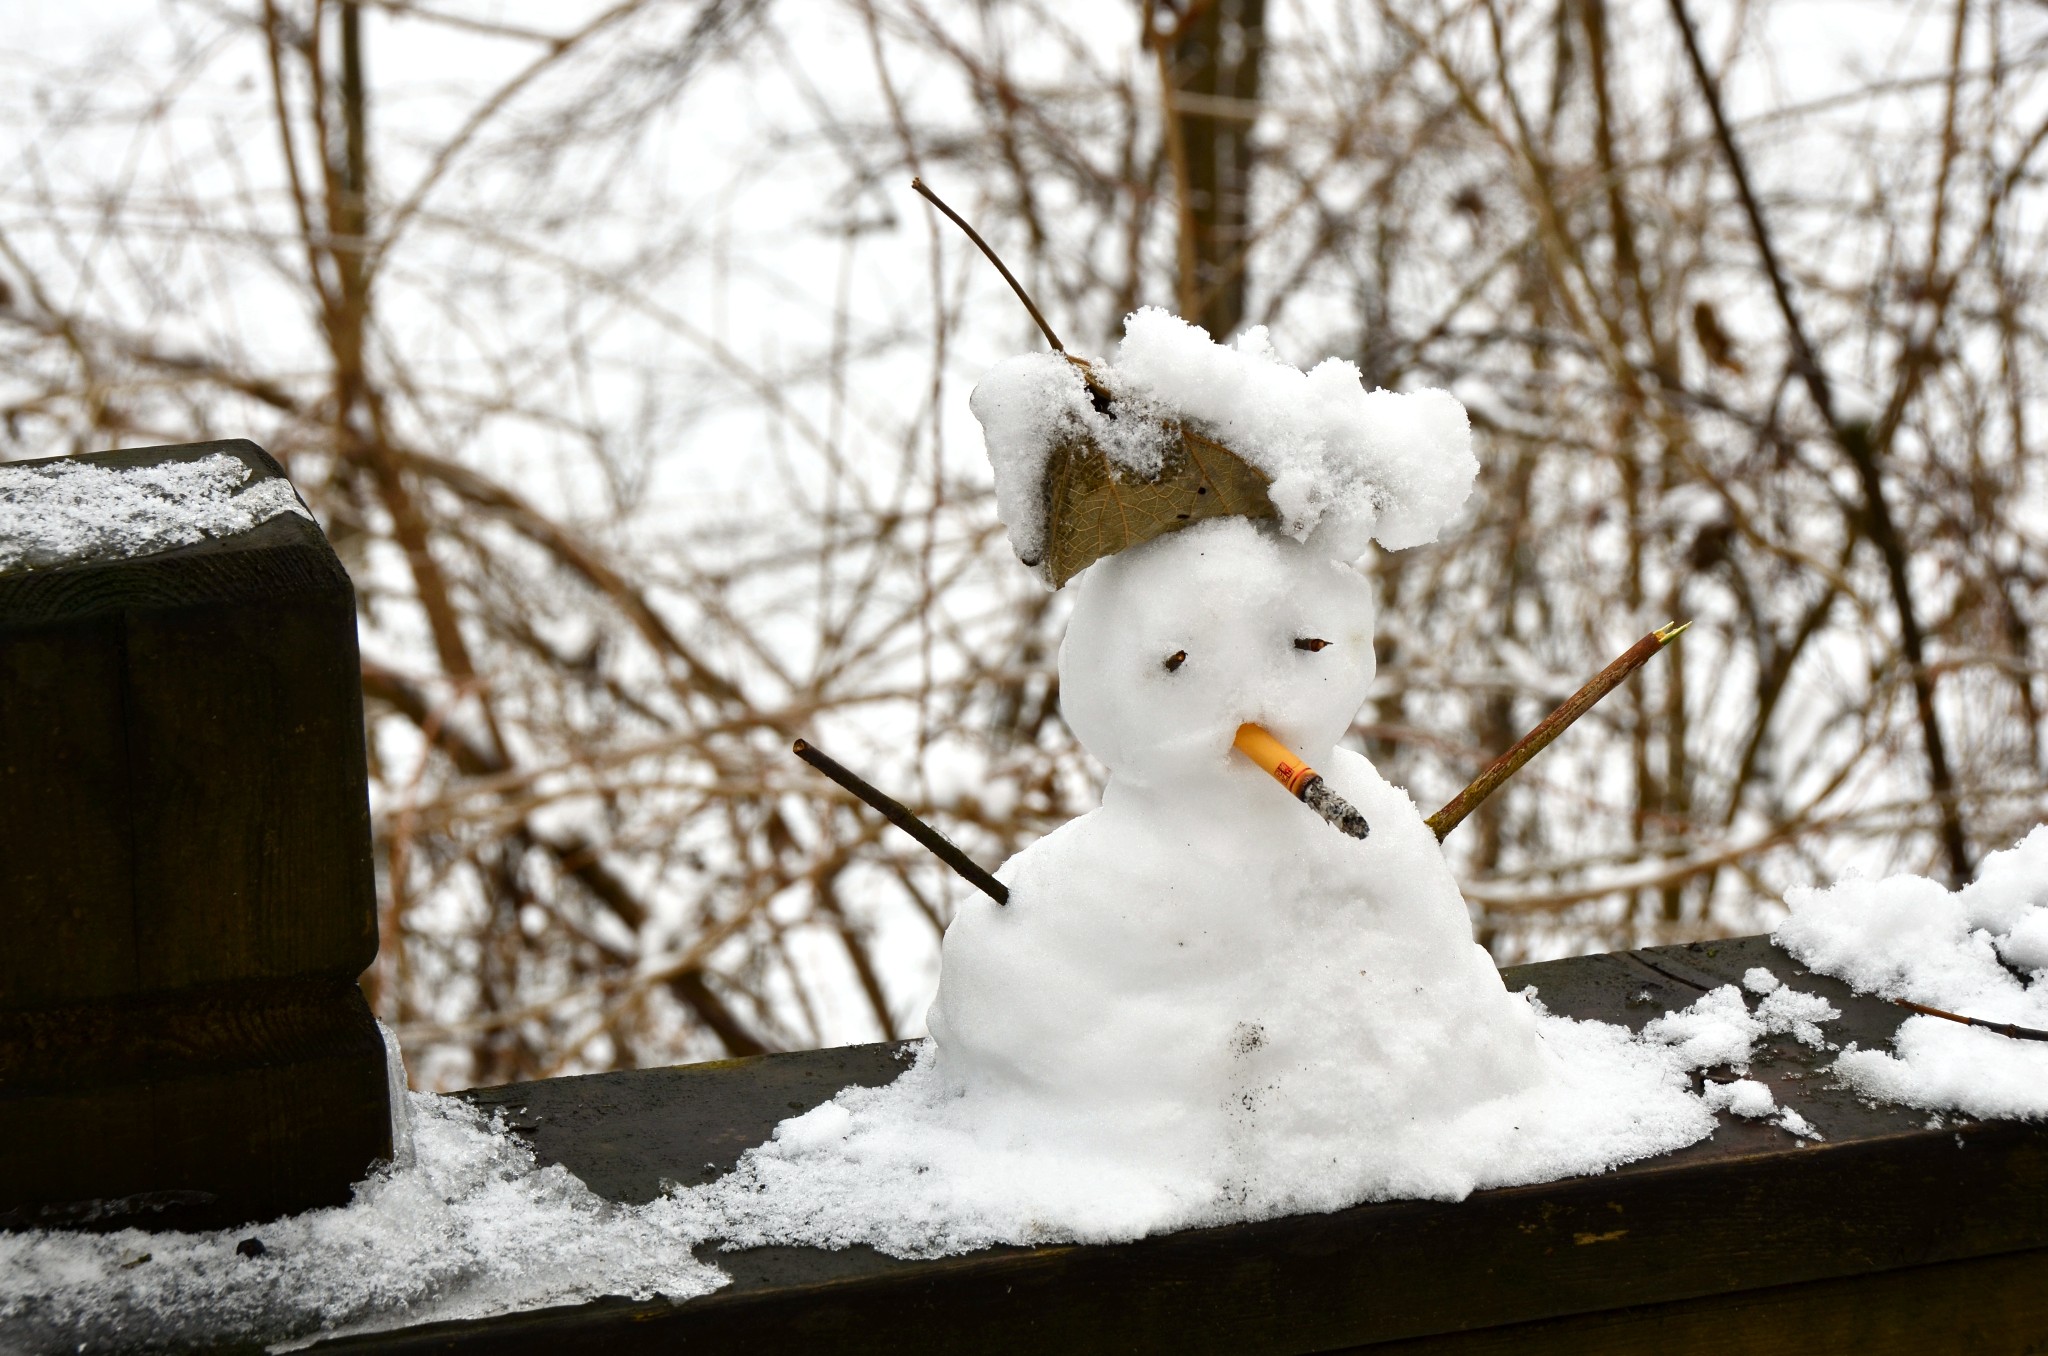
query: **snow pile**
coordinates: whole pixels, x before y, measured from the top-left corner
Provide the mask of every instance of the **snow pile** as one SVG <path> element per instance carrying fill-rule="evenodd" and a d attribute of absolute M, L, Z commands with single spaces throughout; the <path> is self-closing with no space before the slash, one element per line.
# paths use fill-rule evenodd
<path fill-rule="evenodd" d="M 1477 472 L 1465 410 L 1449 393 L 1438 389 L 1409 394 L 1365 390 L 1356 364 L 1332 357 L 1305 374 L 1280 359 L 1264 327 L 1254 327 L 1229 347 L 1213 343 L 1206 332 L 1157 307 L 1131 314 L 1114 363 L 1092 365 L 1097 378 L 1115 397 L 1111 413 L 1096 410 L 1079 369 L 1057 353 L 1026 355 L 1001 363 L 984 377 L 971 398 L 994 468 L 999 510 L 1019 558 L 1036 563 L 1046 555 L 1044 469 L 1055 445 L 1089 436 L 1119 466 L 1143 478 L 1156 475 L 1170 435 L 1161 425 L 1175 419 L 1220 442 L 1266 475 L 1283 532 L 1335 560 L 1355 560 L 1374 539 L 1391 550 L 1432 542 L 1467 496 Z"/>
<path fill-rule="evenodd" d="M 357 1187 L 352 1204 L 221 1232 L 0 1233 L 0 1351 L 45 1351 L 170 1345 L 215 1346 L 485 1315 L 611 1295 L 691 1297 L 722 1286 L 724 1274 L 695 1260 L 672 1205 L 623 1206 L 601 1200 L 562 1167 L 535 1168 L 530 1152 L 460 1100 L 406 1093 L 413 1162 L 377 1171 Z"/>
<path fill-rule="evenodd" d="M 250 466 L 231 454 L 217 453 L 192 461 L 176 461 L 129 469 L 66 461 L 33 465 L 0 465 L 0 572 L 23 568 L 47 568 L 85 560 L 129 558 L 245 531 L 284 512 L 311 518 L 286 480 L 276 477 L 257 479 Z"/>
<path fill-rule="evenodd" d="M 2012 849 L 1986 857 L 1975 882 L 1954 893 L 1922 876 L 1900 875 L 1877 880 L 1849 879 L 1832 887 L 1788 892 L 1792 914 L 1775 932 L 1773 940 L 1813 970 L 1843 979 L 1860 990 L 1986 1020 L 2048 1030 L 2048 827 L 2040 827 Z M 1900 1026 L 1891 1052 L 1850 1050 L 1833 1065 L 1838 1077 L 1867 1097 L 1933 1109 L 1955 1109 L 1976 1117 L 2048 1117 L 2048 1042 L 2022 1040 L 1936 1018 L 1916 1015 Z"/>
<path fill-rule="evenodd" d="M 1545 1181 L 1667 1151 L 1710 1134 L 1715 1122 L 1670 1051 L 1633 1040 L 1623 1028 L 1546 1016 L 1506 994 L 1502 1012 L 1519 1017 L 1542 1071 L 1511 1092 L 1476 1099 L 1438 1098 L 1421 1107 L 1367 1106 L 1338 1063 L 1359 1041 L 1284 1069 L 1250 1025 L 1237 1033 L 1235 1050 L 1245 1070 L 1217 1069 L 1218 1094 L 1188 1108 L 1136 1096 L 1064 1103 L 954 1077 L 943 1047 L 928 1047 L 908 1075 L 883 1089 L 856 1088 L 779 1127 L 772 1142 L 748 1152 L 732 1175 L 682 1196 L 694 1228 L 738 1246 L 865 1244 L 896 1256 L 931 1257 L 1002 1243 L 1115 1242 L 1177 1229 L 1317 1211 L 1388 1198 L 1460 1199 L 1477 1188 Z M 1445 1042 L 1425 1040 L 1417 1059 L 1443 1055 Z M 1335 1078 L 1324 1097 L 1310 1094 L 1314 1083 Z M 1450 1081 L 1464 1083 L 1456 1066 L 1438 1065 Z"/>

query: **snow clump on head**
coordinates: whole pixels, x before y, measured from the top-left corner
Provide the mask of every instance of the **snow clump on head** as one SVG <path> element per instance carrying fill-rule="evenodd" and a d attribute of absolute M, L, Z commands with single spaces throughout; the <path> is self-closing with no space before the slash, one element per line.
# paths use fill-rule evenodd
<path fill-rule="evenodd" d="M 1466 499 L 1478 471 L 1466 411 L 1448 391 L 1366 391 L 1357 365 L 1333 356 L 1306 373 L 1281 360 L 1265 327 L 1254 327 L 1228 346 L 1212 342 L 1207 332 L 1161 309 L 1148 306 L 1130 315 L 1114 364 L 1092 364 L 1098 383 L 1114 396 L 1113 414 L 1098 410 L 1079 369 L 1060 354 L 1031 354 L 998 364 L 979 383 L 969 402 L 983 429 L 995 476 L 999 510 L 1019 558 L 1035 566 L 1046 554 L 1046 471 L 1052 448 L 1085 433 L 1120 467 L 1142 478 L 1157 474 L 1166 440 L 1160 424 L 1173 419 L 1222 444 L 1266 477 L 1281 531 L 1333 560 L 1355 561 L 1373 541 L 1390 550 L 1432 543 Z"/>

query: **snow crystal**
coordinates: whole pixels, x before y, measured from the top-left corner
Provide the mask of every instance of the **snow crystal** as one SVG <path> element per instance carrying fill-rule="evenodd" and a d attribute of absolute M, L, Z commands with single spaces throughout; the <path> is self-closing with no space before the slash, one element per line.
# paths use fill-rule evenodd
<path fill-rule="evenodd" d="M 1745 972 L 1742 982 L 1744 987 L 1753 994 L 1766 995 L 1781 987 L 1782 982 L 1768 969 L 1761 967 L 1752 967 Z"/>
<path fill-rule="evenodd" d="M 1954 1109 L 1974 1118 L 2048 1118 L 2048 1043 L 2023 1041 L 1932 1017 L 1909 1017 L 1894 1036 L 1892 1053 L 1875 1050 L 1845 1050 L 1833 1067 L 1842 1082 L 1864 1097 L 1930 1109 Z"/>
<path fill-rule="evenodd" d="M 1819 1141 L 1825 1138 L 1806 1118 L 1792 1108 L 1779 1106 L 1768 1086 L 1754 1079 L 1741 1078 L 1726 1082 L 1708 1081 L 1703 1088 L 1702 1099 L 1708 1107 L 1747 1119 L 1768 1119 L 1775 1125 L 1798 1138 Z"/>
<path fill-rule="evenodd" d="M 2000 1023 L 2048 1030 L 2048 826 L 2037 828 L 2014 848 L 1987 856 L 1975 882 L 1953 893 L 1932 880 L 1912 875 L 1847 880 L 1830 888 L 1788 891 L 1792 911 L 1773 939 L 1815 972 L 1837 976 L 1863 991 Z M 1932 1017 L 1914 1016 L 1901 1025 L 1890 1052 L 1850 1050 L 1832 1066 L 1844 1082 L 1863 1096 L 1931 1109 L 1955 1109 L 1977 1117 L 2048 1117 L 2048 1042 L 2022 1040 Z"/>
<path fill-rule="evenodd" d="M 1736 985 L 1723 985 L 1705 994 L 1690 1007 L 1655 1019 L 1644 1027 L 1644 1038 L 1675 1046 L 1688 1067 L 1728 1066 L 1743 1072 L 1754 1058 L 1754 1043 L 1768 1035 L 1789 1034 L 1809 1047 L 1822 1048 L 1828 1045 L 1817 1024 L 1838 1019 L 1841 1013 L 1823 998 L 1781 986 L 1767 991 L 1752 1013 Z M 1755 992 L 1751 977 L 1767 972 L 1757 968 L 1745 974 L 1745 984 Z"/>
<path fill-rule="evenodd" d="M 412 1118 L 408 1096 L 410 1082 L 403 1059 L 401 1047 L 395 1030 L 378 1018 L 376 1024 L 385 1052 L 393 1152 L 391 1162 L 397 1168 L 411 1168 L 416 1160 L 412 1132 Z"/>
<path fill-rule="evenodd" d="M 680 1214 L 666 1201 L 635 1208 L 603 1201 L 561 1166 L 536 1168 L 529 1151 L 458 1099 L 406 1093 L 413 1163 L 379 1170 L 358 1186 L 351 1204 L 219 1232 L 0 1233 L 0 1350 L 25 1352 L 133 1347 L 142 1344 L 214 1346 L 375 1329 L 580 1301 L 605 1295 L 691 1297 L 726 1283 L 723 1274 L 694 1260 Z M 254 1238 L 262 1251 L 248 1256 L 237 1245 Z"/>
<path fill-rule="evenodd" d="M 1768 1116 L 1777 1110 L 1775 1099 L 1767 1086 L 1759 1081 L 1744 1078 L 1724 1083 L 1710 1082 L 1705 1085 L 1703 1099 L 1709 1107 L 1746 1118 L 1755 1119 Z"/>
<path fill-rule="evenodd" d="M 1739 988 L 1726 984 L 1705 994 L 1688 1008 L 1653 1019 L 1643 1030 L 1645 1038 L 1673 1046 L 1687 1067 L 1727 1066 L 1745 1071 L 1753 1056 L 1753 1043 L 1764 1034 L 1764 1026 L 1752 1016 Z"/>
<path fill-rule="evenodd" d="M 994 468 L 999 511 L 1019 558 L 1035 564 L 1046 556 L 1044 474 L 1052 447 L 1085 434 L 1118 465 L 1141 477 L 1156 473 L 1169 437 L 1162 423 L 1177 419 L 1228 447 L 1270 478 L 1269 493 L 1285 533 L 1337 561 L 1356 559 L 1372 541 L 1394 550 L 1432 542 L 1469 494 L 1477 470 L 1465 409 L 1446 391 L 1407 393 L 1365 390 L 1356 364 L 1332 357 L 1305 373 L 1281 360 L 1263 326 L 1248 330 L 1231 347 L 1213 343 L 1206 332 L 1156 307 L 1129 315 L 1115 362 L 1091 364 L 1097 380 L 1114 395 L 1113 416 L 1096 409 L 1079 369 L 1060 354 L 1030 354 L 1001 363 L 984 377 L 971 398 Z"/>
<path fill-rule="evenodd" d="M 78 460 L 0 466 L 0 571 L 59 566 L 86 560 L 135 557 L 247 530 L 284 512 L 310 517 L 286 479 L 260 478 L 244 461 L 223 451 L 190 461 L 168 461 L 135 468 L 117 468 Z"/>
<path fill-rule="evenodd" d="M 1756 1018 L 1767 1033 L 1791 1035 L 1802 1044 L 1815 1049 L 1831 1048 L 1819 1028 L 1819 1023 L 1839 1019 L 1841 1012 L 1824 998 L 1785 987 L 1779 987 L 1767 993 L 1757 1007 Z"/>

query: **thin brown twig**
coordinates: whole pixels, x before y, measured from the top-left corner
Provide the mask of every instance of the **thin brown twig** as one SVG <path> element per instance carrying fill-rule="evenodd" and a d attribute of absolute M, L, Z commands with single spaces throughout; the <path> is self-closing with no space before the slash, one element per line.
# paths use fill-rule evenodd
<path fill-rule="evenodd" d="M 2012 1024 L 1996 1022 L 1954 1013 L 1903 999 L 1892 999 L 1893 1004 L 1919 1014 L 1988 1030 L 2013 1038 L 2048 1042 L 2048 1031 Z"/>
<path fill-rule="evenodd" d="M 1613 689 L 1689 627 L 1690 623 L 1668 623 L 1642 638 L 1611 663 L 1498 758 L 1468 786 L 1426 821 L 1440 842 L 1518 770 Z"/>
<path fill-rule="evenodd" d="M 1933 682 L 1925 666 L 1923 630 L 1911 592 L 1906 551 L 1893 520 L 1877 460 L 1882 450 L 1867 423 L 1844 420 L 1838 411 L 1832 386 L 1810 342 L 1722 103 L 1719 82 L 1707 66 L 1683 0 L 1669 0 L 1670 9 L 1753 237 L 1761 263 L 1785 325 L 1795 367 L 1820 414 L 1860 482 L 1872 542 L 1883 558 L 1922 733 L 1930 788 L 1940 816 L 1940 833 L 1953 884 L 1962 885 L 1972 875 L 1972 864 L 1935 703 Z"/>
<path fill-rule="evenodd" d="M 1023 286 L 992 248 L 972 225 L 946 203 L 918 177 L 913 177 L 911 187 L 958 226 L 992 263 L 1025 307 L 1055 352 L 1065 354 L 1065 347 Z"/>
<path fill-rule="evenodd" d="M 955 845 L 904 806 L 876 788 L 803 739 L 797 739 L 792 746 L 792 751 L 810 765 L 876 810 L 930 851 L 963 878 L 1001 905 L 1008 903 L 1008 888 L 969 858 Z"/>

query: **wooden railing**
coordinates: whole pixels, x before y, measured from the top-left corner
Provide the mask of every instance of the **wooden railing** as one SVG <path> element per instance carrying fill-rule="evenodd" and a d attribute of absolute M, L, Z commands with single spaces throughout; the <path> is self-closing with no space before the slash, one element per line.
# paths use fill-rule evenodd
<path fill-rule="evenodd" d="M 337 1341 L 315 1348 L 340 1352 L 653 1352 L 1294 1353 L 1344 1351 L 1596 1356 L 1756 1353 L 2015 1353 L 2048 1350 L 2048 1127 L 2010 1122 L 1930 1126 L 1928 1113 L 1864 1104 L 1822 1072 L 1835 1056 L 1778 1036 L 1761 1042 L 1751 1073 L 1826 1136 L 1809 1144 L 1770 1124 L 1726 1118 L 1709 1140 L 1602 1175 L 1478 1193 L 1460 1203 L 1401 1201 L 1151 1238 L 1123 1245 L 998 1249 L 926 1262 L 792 1247 L 704 1254 L 734 1278 L 728 1287 L 685 1303 L 612 1301 Z M 851 1083 L 882 1084 L 903 1070 L 900 1046 L 870 1045 L 685 1067 L 556 1079 L 464 1094 L 503 1113 L 506 1129 L 616 1201 L 652 1200 L 667 1179 L 695 1183 L 723 1173 L 777 1123 Z M 1552 1012 L 1639 1027 L 1760 965 L 1842 1010 L 1828 1037 L 1882 1047 L 1907 1013 L 1800 969 L 1763 937 L 1570 959 L 1506 971 L 1511 988 L 1534 984 Z"/>

